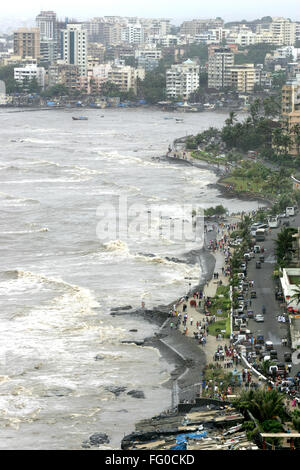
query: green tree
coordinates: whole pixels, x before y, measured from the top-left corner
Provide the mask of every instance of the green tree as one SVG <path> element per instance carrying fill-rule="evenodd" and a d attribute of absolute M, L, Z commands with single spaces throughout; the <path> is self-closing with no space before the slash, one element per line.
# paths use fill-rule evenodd
<path fill-rule="evenodd" d="M 229 113 L 229 117 L 225 120 L 225 124 L 228 126 L 232 126 L 233 125 L 236 120 L 237 122 L 236 113 L 232 111 Z"/>
<path fill-rule="evenodd" d="M 298 231 L 295 228 L 284 227 L 277 236 L 277 238 L 275 241 L 275 255 L 277 259 L 277 262 L 280 267 L 284 267 L 287 266 L 292 257 L 293 247 L 293 239 L 292 235 Z"/>
<path fill-rule="evenodd" d="M 281 393 L 275 389 L 270 390 L 260 389 L 256 389 L 258 390 L 243 391 L 239 397 L 235 400 L 234 405 L 239 409 L 244 411 L 249 410 L 257 420 L 261 423 L 284 415 L 284 402 L 285 396 Z"/>

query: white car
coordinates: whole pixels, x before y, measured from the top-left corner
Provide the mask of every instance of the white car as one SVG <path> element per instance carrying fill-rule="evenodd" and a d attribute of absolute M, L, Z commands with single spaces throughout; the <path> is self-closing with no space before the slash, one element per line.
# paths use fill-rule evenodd
<path fill-rule="evenodd" d="M 255 317 L 255 321 L 258 322 L 264 322 L 264 316 L 262 315 L 256 315 Z"/>

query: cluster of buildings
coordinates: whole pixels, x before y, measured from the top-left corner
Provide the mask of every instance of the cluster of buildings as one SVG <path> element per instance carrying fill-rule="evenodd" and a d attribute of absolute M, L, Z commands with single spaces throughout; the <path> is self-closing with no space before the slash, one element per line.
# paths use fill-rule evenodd
<path fill-rule="evenodd" d="M 288 45 L 294 45 L 296 41 L 300 39 L 300 22 L 294 22 L 289 19 L 278 17 L 267 17 L 259 21 L 249 22 L 245 21 L 224 25 L 224 21 L 220 18 L 205 20 L 196 19 L 191 21 L 186 21 L 181 25 L 180 32 L 180 40 L 191 43 L 214 44 L 221 44 L 225 41 L 228 43 L 237 44 L 241 46 L 246 46 L 264 43 L 273 44 L 277 46 Z"/>
<path fill-rule="evenodd" d="M 144 79 L 147 72 L 156 69 L 164 56 L 173 57 L 173 64 L 166 72 L 166 98 L 188 100 L 192 93 L 199 89 L 201 71 L 208 74 L 208 88 L 220 90 L 230 88 L 242 93 L 252 93 L 256 85 L 265 88 L 272 87 L 272 67 L 284 67 L 289 62 L 291 81 L 295 79 L 296 73 L 300 72 L 299 57 L 299 49 L 294 48 L 296 41 L 300 40 L 300 23 L 284 18 L 274 18 L 268 17 L 252 22 L 240 22 L 225 24 L 223 18 L 207 19 L 197 19 L 183 22 L 180 27 L 172 26 L 170 19 L 163 19 L 111 16 L 98 17 L 82 22 L 67 18 L 61 22 L 54 11 L 40 11 L 35 20 L 35 27 L 14 30 L 12 39 L 0 38 L 0 65 L 16 65 L 13 78 L 20 84 L 35 78 L 39 86 L 43 89 L 59 84 L 64 85 L 69 92 L 76 91 L 87 94 L 100 94 L 104 83 L 110 82 L 117 86 L 122 93 L 131 91 L 136 94 L 138 81 Z M 272 44 L 277 47 L 273 54 L 267 54 L 265 64 L 238 64 L 235 60 L 236 55 L 244 51 L 239 48 L 262 43 Z M 186 49 L 191 44 L 205 44 L 208 49 L 208 60 L 202 64 L 199 59 L 187 60 Z"/>

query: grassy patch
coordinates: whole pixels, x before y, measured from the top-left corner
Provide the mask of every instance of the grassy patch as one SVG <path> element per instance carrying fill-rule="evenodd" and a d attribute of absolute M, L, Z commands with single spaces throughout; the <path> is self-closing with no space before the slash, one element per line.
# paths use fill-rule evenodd
<path fill-rule="evenodd" d="M 231 286 L 223 286 L 223 285 L 218 287 L 216 292 L 216 296 L 223 295 L 225 296 L 223 297 L 228 297 L 229 299 L 230 287 Z"/>
<path fill-rule="evenodd" d="M 265 181 L 254 181 L 254 180 L 241 177 L 237 177 L 229 176 L 231 177 L 224 178 L 221 183 L 227 184 L 233 186 L 234 191 L 243 192 L 249 192 L 258 194 L 263 193 L 264 189 Z"/>
<path fill-rule="evenodd" d="M 208 333 L 210 335 L 215 336 L 220 333 L 223 330 L 225 330 L 225 333 L 221 333 L 225 336 L 225 338 L 230 338 L 230 318 L 223 319 L 218 321 L 217 321 L 214 323 L 210 325 L 209 324 Z"/>

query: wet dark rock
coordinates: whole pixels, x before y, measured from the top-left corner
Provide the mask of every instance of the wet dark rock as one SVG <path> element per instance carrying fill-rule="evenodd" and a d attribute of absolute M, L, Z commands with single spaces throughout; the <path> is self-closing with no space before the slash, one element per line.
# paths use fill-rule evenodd
<path fill-rule="evenodd" d="M 108 386 L 110 387 L 106 387 L 105 389 L 110 392 L 116 395 L 117 396 L 118 396 L 126 390 L 126 387 L 120 386 Z"/>
<path fill-rule="evenodd" d="M 89 437 L 89 441 L 90 445 L 94 446 L 109 443 L 110 441 L 110 440 L 107 434 L 103 433 L 94 433 Z"/>
<path fill-rule="evenodd" d="M 165 257 L 166 260 L 172 262 L 180 264 L 181 263 L 186 264 L 186 261 L 178 259 L 179 258 L 171 257 Z"/>
<path fill-rule="evenodd" d="M 139 330 L 135 329 L 130 329 L 129 332 L 137 332 Z"/>
<path fill-rule="evenodd" d="M 157 256 L 154 254 L 149 253 L 145 253 L 139 252 L 141 253 L 137 253 L 141 256 L 143 256 L 153 258 Z"/>
<path fill-rule="evenodd" d="M 91 447 L 88 441 L 83 441 L 81 447 L 84 448 L 91 448 Z"/>
<path fill-rule="evenodd" d="M 50 389 L 44 392 L 43 395 L 45 397 L 49 397 L 58 396 L 58 397 L 70 395 L 73 391 L 72 389 L 64 387 L 59 387 L 61 388 L 56 388 Z"/>
<path fill-rule="evenodd" d="M 126 306 L 111 308 L 111 312 L 116 312 L 125 310 L 129 310 L 132 309 L 132 306 L 128 305 Z"/>
<path fill-rule="evenodd" d="M 132 390 L 127 393 L 127 395 L 129 395 L 133 397 L 133 398 L 144 399 L 145 397 L 144 392 L 139 390 Z"/>
<path fill-rule="evenodd" d="M 122 343 L 125 344 L 135 344 L 139 346 L 144 345 L 144 340 L 139 340 L 135 341 L 131 340 L 123 340 Z"/>
<path fill-rule="evenodd" d="M 105 357 L 99 354 L 98 353 L 95 357 L 96 362 L 97 361 L 106 359 L 105 358 Z"/>

